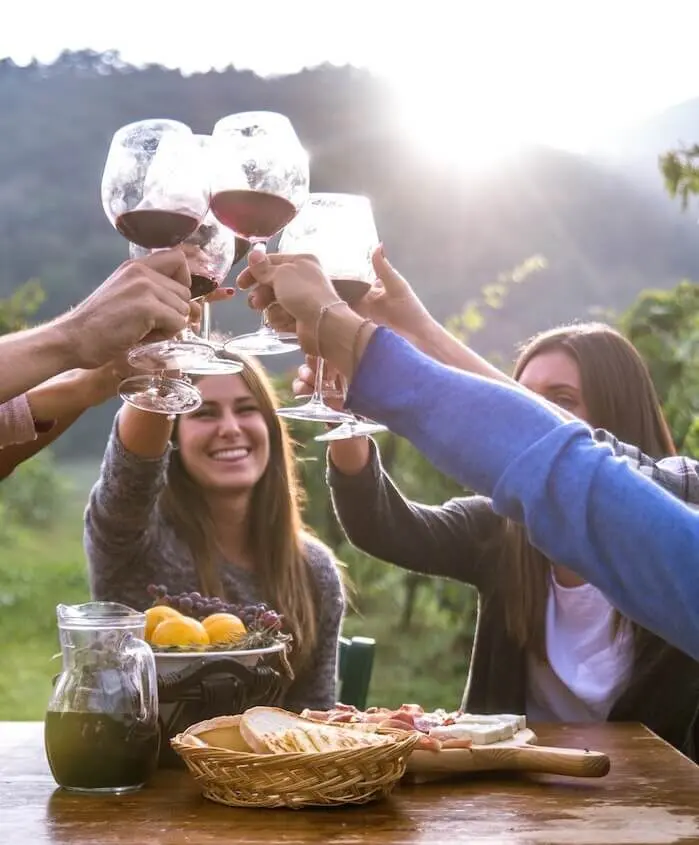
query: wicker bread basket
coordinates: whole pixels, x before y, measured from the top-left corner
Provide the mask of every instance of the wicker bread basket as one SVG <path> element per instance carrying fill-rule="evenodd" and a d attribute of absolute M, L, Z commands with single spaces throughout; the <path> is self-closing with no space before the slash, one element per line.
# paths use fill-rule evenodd
<path fill-rule="evenodd" d="M 405 774 L 408 757 L 419 738 L 419 733 L 385 730 L 375 731 L 390 737 L 391 741 L 385 744 L 322 752 L 269 753 L 262 754 L 239 750 L 246 747 L 238 731 L 240 716 L 224 716 L 194 724 L 170 740 L 172 747 L 180 755 L 200 786 L 205 797 L 213 801 L 235 807 L 284 807 L 296 809 L 308 806 L 331 806 L 365 803 L 385 797 Z M 310 720 L 302 720 L 309 724 L 318 724 Z"/>

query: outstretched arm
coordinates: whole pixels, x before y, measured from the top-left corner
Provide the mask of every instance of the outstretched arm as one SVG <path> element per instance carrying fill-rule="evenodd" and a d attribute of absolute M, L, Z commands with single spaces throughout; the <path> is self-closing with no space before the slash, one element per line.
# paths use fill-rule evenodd
<path fill-rule="evenodd" d="M 57 376 L 30 390 L 19 400 L 14 400 L 14 404 L 20 406 L 20 411 L 27 418 L 21 427 L 26 436 L 0 448 L 0 480 L 6 478 L 21 464 L 51 444 L 63 433 L 89 408 L 100 404 L 115 395 L 120 376 L 116 367 L 110 364 L 95 370 L 73 370 Z"/>
<path fill-rule="evenodd" d="M 590 429 L 581 422 L 564 422 L 545 404 L 516 389 L 442 366 L 384 328 L 371 335 L 351 386 L 348 403 L 356 411 L 387 424 L 393 431 L 411 440 L 438 468 L 461 483 L 492 498 L 496 512 L 524 523 L 532 542 L 551 559 L 569 567 L 603 591 L 620 611 L 698 659 L 699 654 L 699 516 L 594 440 Z"/>

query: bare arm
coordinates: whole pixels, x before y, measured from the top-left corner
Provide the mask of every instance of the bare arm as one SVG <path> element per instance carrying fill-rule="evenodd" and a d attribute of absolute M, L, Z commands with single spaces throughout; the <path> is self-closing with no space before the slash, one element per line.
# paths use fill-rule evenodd
<path fill-rule="evenodd" d="M 20 464 L 34 456 L 52 443 L 74 423 L 87 409 L 98 405 L 115 395 L 120 376 L 116 367 L 110 364 L 95 370 L 69 370 L 29 390 L 25 394 L 33 419 L 55 423 L 48 431 L 38 433 L 32 440 L 6 446 L 0 449 L 0 480 L 9 476 Z"/>
<path fill-rule="evenodd" d="M 64 371 L 78 365 L 70 345 L 70 333 L 65 331 L 61 319 L 51 323 L 0 337 L 0 361 L 2 361 L 2 377 L 0 381 L 0 403 L 6 402 Z"/>
<path fill-rule="evenodd" d="M 73 309 L 47 324 L 0 337 L 0 403 L 7 401 L 67 370 L 80 367 L 88 369 L 96 368 L 115 358 L 152 333 L 157 337 L 173 335 L 184 327 L 190 312 L 190 277 L 184 255 L 178 250 L 165 250 L 140 261 L 125 262 L 99 287 Z"/>
<path fill-rule="evenodd" d="M 424 353 L 438 362 L 497 381 L 521 388 L 517 382 L 483 358 L 449 332 L 434 318 L 430 317 L 424 321 L 418 332 L 405 332 L 405 337 Z"/>
<path fill-rule="evenodd" d="M 141 410 L 125 403 L 119 413 L 117 430 L 123 447 L 132 454 L 142 458 L 153 459 L 161 457 L 166 451 L 173 428 L 173 424 L 166 415 Z"/>

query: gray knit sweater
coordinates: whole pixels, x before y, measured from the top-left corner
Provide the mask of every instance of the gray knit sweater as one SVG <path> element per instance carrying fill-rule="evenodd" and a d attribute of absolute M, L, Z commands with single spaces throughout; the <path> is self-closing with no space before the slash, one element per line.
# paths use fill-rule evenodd
<path fill-rule="evenodd" d="M 165 483 L 170 452 L 157 459 L 145 459 L 127 451 L 118 437 L 115 421 L 103 460 L 99 479 L 92 489 L 85 514 L 84 543 L 88 561 L 91 593 L 95 600 L 118 601 L 140 610 L 152 604 L 146 588 L 150 584 L 165 584 L 171 593 L 193 591 L 199 588 L 194 560 L 189 548 L 178 538 L 173 529 L 163 518 L 157 505 L 158 496 Z M 304 536 L 306 557 L 316 587 L 318 640 L 315 653 L 309 661 L 307 670 L 299 674 L 289 688 L 284 703 L 285 708 L 298 711 L 304 708 L 327 709 L 334 705 L 336 696 L 337 648 L 345 601 L 337 564 L 331 551 L 316 539 Z M 266 601 L 263 587 L 253 573 L 222 559 L 219 564 L 225 595 L 229 600 L 245 604 Z"/>

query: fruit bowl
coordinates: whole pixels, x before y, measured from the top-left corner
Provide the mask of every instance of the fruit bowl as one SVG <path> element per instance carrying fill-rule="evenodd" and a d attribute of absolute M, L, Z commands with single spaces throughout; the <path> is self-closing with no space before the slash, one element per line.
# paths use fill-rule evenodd
<path fill-rule="evenodd" d="M 282 631 L 283 618 L 265 603 L 241 605 L 231 603 L 216 597 L 204 597 L 198 592 L 170 593 L 165 585 L 150 585 L 148 590 L 154 601 L 152 606 L 145 611 L 146 625 L 145 637 L 154 652 L 159 677 L 219 659 L 223 664 L 231 659 L 247 667 L 253 667 L 266 655 L 283 652 L 292 638 Z"/>
<path fill-rule="evenodd" d="M 257 648 L 217 649 L 211 648 L 192 651 L 178 649 L 166 650 L 153 649 L 158 675 L 160 677 L 167 674 L 178 672 L 195 664 L 217 660 L 232 659 L 248 667 L 253 667 L 266 656 L 283 652 L 287 646 L 286 641 L 279 641 L 268 646 Z"/>

